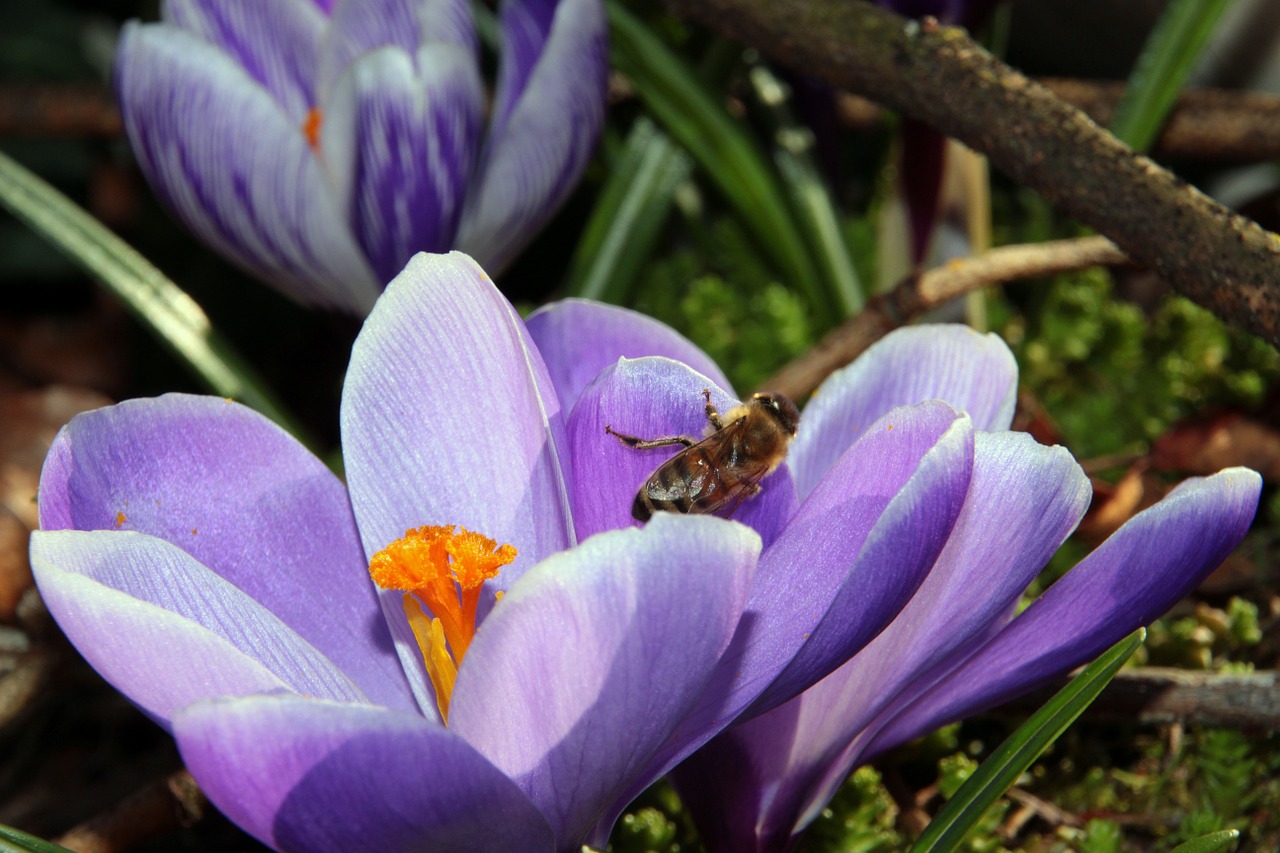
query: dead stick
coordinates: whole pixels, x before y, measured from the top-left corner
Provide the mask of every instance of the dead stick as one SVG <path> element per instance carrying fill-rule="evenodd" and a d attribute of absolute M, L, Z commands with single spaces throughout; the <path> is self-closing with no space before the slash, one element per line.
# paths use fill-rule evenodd
<path fill-rule="evenodd" d="M 28 85 L 11 84 L 0 87 L 0 136 L 39 137 L 93 137 L 108 138 L 120 136 L 123 129 L 121 118 L 110 92 L 105 86 L 90 84 L 50 84 Z"/>
<path fill-rule="evenodd" d="M 786 67 L 865 96 L 934 127 L 988 156 L 991 163 L 1020 183 L 1041 192 L 1052 204 L 1111 239 L 1136 262 L 1153 270 L 1180 293 L 1241 328 L 1280 344 L 1280 238 L 1215 202 L 1147 158 L 1133 152 L 1075 108 L 986 52 L 958 28 L 942 26 L 931 20 L 912 21 L 868 3 L 845 0 L 702 0 L 696 3 L 668 2 L 673 10 L 734 39 L 757 48 Z"/>
<path fill-rule="evenodd" d="M 943 302 L 985 286 L 1027 278 L 1049 276 L 1100 265 L 1120 265 L 1128 263 L 1128 258 L 1110 241 L 1103 237 L 1091 237 L 1000 247 L 970 258 L 953 261 L 946 265 L 903 280 L 891 292 L 869 300 L 863 311 L 829 333 L 813 348 L 784 367 L 761 386 L 803 400 L 832 372 L 849 363 L 879 338 Z"/>
<path fill-rule="evenodd" d="M 1158 724 L 1181 723 L 1271 731 L 1280 728 L 1280 674 L 1269 672 L 1238 674 L 1219 674 L 1158 667 L 1146 667 L 1120 672 L 1085 713 L 1085 718 Z M 1061 684 L 1037 691 L 990 712 L 992 716 L 1024 715 L 1041 706 Z"/>
<path fill-rule="evenodd" d="M 1032 812 L 1048 822 L 1056 826 L 1064 826 L 1079 827 L 1083 825 L 1083 821 L 1075 814 L 1052 803 L 1042 799 L 1021 788 L 1013 787 L 1006 792 L 1006 796 L 1014 802 L 1030 808 Z"/>
<path fill-rule="evenodd" d="M 131 848 L 144 841 L 193 824 L 202 818 L 208 802 L 186 769 L 147 785 L 109 810 L 74 828 L 54 841 L 78 853 L 117 853 Z"/>

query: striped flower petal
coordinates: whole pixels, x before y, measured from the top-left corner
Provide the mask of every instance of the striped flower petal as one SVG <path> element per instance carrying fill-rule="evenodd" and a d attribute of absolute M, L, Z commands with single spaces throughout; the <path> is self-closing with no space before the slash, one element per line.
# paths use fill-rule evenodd
<path fill-rule="evenodd" d="M 223 0 L 166 0 L 163 10 L 165 21 L 197 35 L 227 53 L 256 81 L 268 90 L 297 128 L 301 127 L 316 99 L 314 85 L 317 69 L 317 54 L 328 20 L 312 0 L 254 0 L 250 2 L 228 3 Z"/>
<path fill-rule="evenodd" d="M 353 232 L 381 281 L 391 281 L 417 251 L 446 252 L 455 234 L 479 139 L 484 97 L 479 73 L 466 48 L 451 44 L 431 44 L 411 53 L 389 46 L 365 54 L 349 65 L 326 102 L 319 147 Z"/>
<path fill-rule="evenodd" d="M 200 239 L 253 274 L 271 281 L 303 303 L 367 312 L 377 295 L 380 285 L 341 216 L 325 178 L 308 145 L 304 131 L 275 99 L 230 57 L 193 34 L 169 25 L 125 25 L 115 69 L 115 84 L 126 129 L 140 165 L 156 192 Z"/>
<path fill-rule="evenodd" d="M 523 88 L 514 85 L 515 71 L 504 76 L 503 100 L 495 108 L 497 123 L 490 129 L 477 181 L 462 221 L 457 245 L 491 271 L 499 273 L 565 199 L 585 167 L 603 123 L 604 95 L 608 64 L 604 10 L 598 0 L 560 0 L 543 52 Z M 524 30 L 540 17 L 528 10 L 543 8 L 541 3 L 529 7 L 509 3 L 503 22 L 508 43 L 519 41 Z M 513 62 L 525 61 L 527 51 L 520 50 Z"/>

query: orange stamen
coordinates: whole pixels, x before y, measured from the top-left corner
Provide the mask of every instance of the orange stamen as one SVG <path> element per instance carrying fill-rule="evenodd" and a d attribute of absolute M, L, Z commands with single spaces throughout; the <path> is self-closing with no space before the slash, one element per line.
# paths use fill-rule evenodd
<path fill-rule="evenodd" d="M 424 664 L 433 687 L 442 719 L 447 724 L 448 712 L 453 688 L 456 681 L 457 666 L 445 647 L 445 640 L 441 621 L 427 616 L 423 611 L 419 602 L 411 594 L 405 594 L 403 606 L 411 628 L 424 656 Z"/>
<path fill-rule="evenodd" d="M 373 556 L 369 568 L 372 579 L 380 588 L 406 591 L 405 611 L 418 643 L 443 717 L 447 719 L 447 711 L 456 672 L 475 633 L 477 611 L 483 581 L 496 577 L 501 567 L 510 564 L 518 554 L 512 545 L 501 545 L 484 535 L 451 526 L 428 526 L 412 529 Z"/>
<path fill-rule="evenodd" d="M 323 114 L 319 107 L 312 107 L 308 112 L 302 126 L 303 133 L 307 140 L 309 145 L 314 149 L 318 149 L 319 145 L 319 136 L 323 118 Z"/>

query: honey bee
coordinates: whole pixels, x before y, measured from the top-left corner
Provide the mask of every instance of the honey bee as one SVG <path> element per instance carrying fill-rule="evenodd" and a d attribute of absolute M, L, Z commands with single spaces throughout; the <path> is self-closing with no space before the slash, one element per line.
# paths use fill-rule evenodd
<path fill-rule="evenodd" d="M 632 504 L 632 516 L 639 521 L 646 521 L 658 510 L 682 513 L 716 513 L 728 507 L 725 517 L 730 516 L 743 501 L 761 491 L 760 481 L 774 471 L 784 459 L 797 428 L 799 413 L 793 402 L 781 394 L 759 393 L 721 416 L 711 401 L 710 389 L 703 389 L 709 431 L 707 437 L 698 442 L 684 436 L 644 439 L 619 433 L 606 425 L 605 430 L 626 446 L 640 450 L 680 444 L 685 448 L 659 466 L 640 488 Z"/>

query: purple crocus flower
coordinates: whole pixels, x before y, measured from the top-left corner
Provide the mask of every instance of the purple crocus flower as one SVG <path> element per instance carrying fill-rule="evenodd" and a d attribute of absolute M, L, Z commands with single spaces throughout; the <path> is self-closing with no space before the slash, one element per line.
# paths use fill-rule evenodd
<path fill-rule="evenodd" d="M 948 160 L 945 137 L 930 126 L 911 118 L 902 121 L 899 180 L 908 218 L 911 246 L 910 262 L 916 266 L 924 261 L 939 223 L 940 194 Z M 999 0 L 875 0 L 876 4 L 910 18 L 935 17 L 940 23 L 973 29 L 983 24 Z"/>
<path fill-rule="evenodd" d="M 969 493 L 945 548 L 912 598 L 891 623 L 846 664 L 791 701 L 731 728 L 675 771 L 676 783 L 711 850 L 774 851 L 787 849 L 827 803 L 854 767 L 898 744 L 1052 682 L 1158 616 L 1195 587 L 1241 540 L 1254 517 L 1262 481 L 1255 472 L 1240 467 L 1183 483 L 1158 504 L 1134 517 L 1020 614 L 1013 616 L 1021 593 L 1080 521 L 1090 501 L 1090 481 L 1064 448 L 1040 446 L 1025 434 L 1008 432 L 1012 407 L 984 412 L 970 410 L 978 427 Z M 825 383 L 804 413 L 804 429 L 793 448 L 792 465 L 801 497 L 845 447 L 885 408 L 931 396 L 962 404 L 950 386 L 977 362 L 964 351 L 987 346 L 991 361 L 1012 360 L 1001 343 L 950 327 L 919 327 L 896 331 Z M 1011 368 L 990 379 L 1012 401 L 1017 379 Z"/>
<path fill-rule="evenodd" d="M 583 841 L 602 845 L 618 813 L 634 796 L 744 712 L 763 713 L 832 672 L 879 632 L 910 597 L 944 547 L 971 485 L 974 434 L 970 417 L 938 401 L 889 411 L 815 481 L 810 467 L 776 471 L 733 520 L 661 515 L 639 530 L 628 514 L 633 494 L 664 453 L 626 449 L 604 431 L 606 425 L 644 436 L 699 432 L 705 387 L 722 409 L 733 404 L 717 366 L 672 330 L 630 311 L 579 301 L 559 303 L 523 321 L 473 261 L 456 254 L 416 257 L 383 294 L 355 344 L 341 404 L 345 486 L 305 449 L 261 417 L 229 400 L 175 395 L 124 403 L 77 417 L 57 437 L 43 472 L 31 561 L 48 608 L 89 663 L 175 736 L 185 761 L 212 800 L 247 831 L 280 850 L 576 850 Z M 984 418 L 1009 408 L 1007 353 L 978 342 L 968 363 L 943 369 L 957 400 Z"/>
<path fill-rule="evenodd" d="M 510 261 L 565 198 L 585 166 L 602 127 L 607 69 L 606 24 L 600 0 L 504 0 L 500 12 L 502 50 L 492 105 L 486 103 L 470 0 L 164 0 L 162 24 L 126 24 L 118 48 L 114 80 L 126 130 L 142 169 L 158 195 L 200 239 L 233 262 L 301 302 L 365 314 L 383 287 L 416 252 L 462 248 L 494 271 Z"/>

